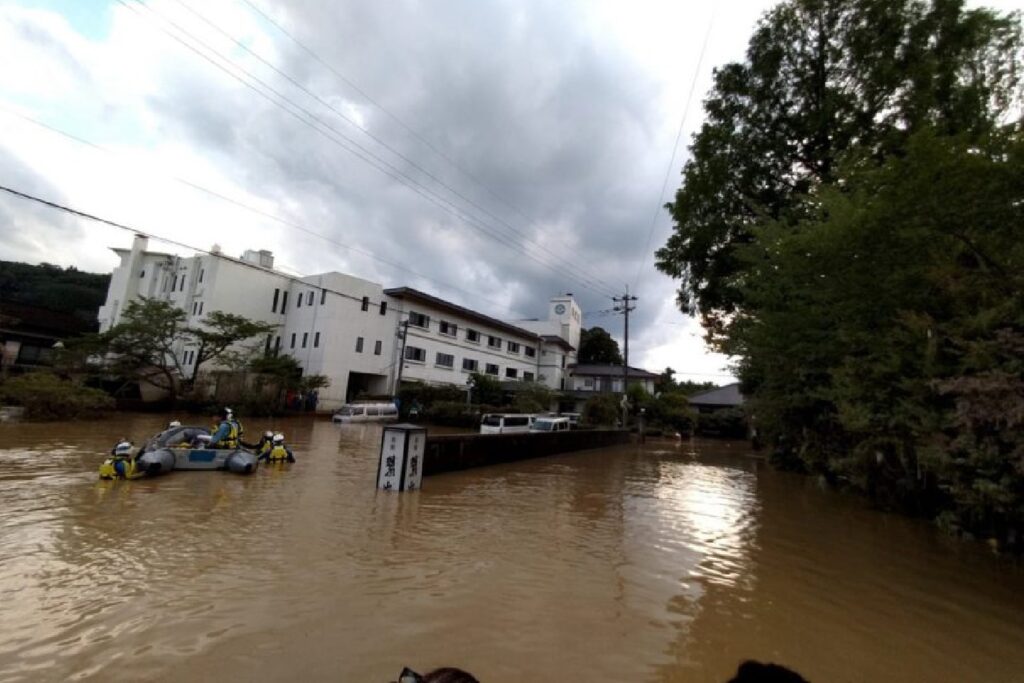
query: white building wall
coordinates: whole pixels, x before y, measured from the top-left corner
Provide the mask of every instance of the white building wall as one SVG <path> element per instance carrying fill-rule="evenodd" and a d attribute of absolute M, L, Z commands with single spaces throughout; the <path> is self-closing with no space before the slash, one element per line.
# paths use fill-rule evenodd
<path fill-rule="evenodd" d="M 378 283 L 334 272 L 297 280 L 273 270 L 269 252 L 246 252 L 246 263 L 218 255 L 203 254 L 185 258 L 147 250 L 147 239 L 137 236 L 130 250 L 114 249 L 121 259 L 112 276 L 106 301 L 99 311 L 101 331 L 117 324 L 128 302 L 141 296 L 169 301 L 186 313 L 188 325 L 199 326 L 210 312 L 219 310 L 279 326 L 269 338 L 251 340 L 247 345 L 293 356 L 307 374 L 322 374 L 330 378 L 331 386 L 319 392 L 322 411 L 337 408 L 358 391 L 383 395 L 394 392 L 401 343 L 397 338 L 398 325 L 410 311 L 430 316 L 426 329 L 409 324 L 406 347 L 423 349 L 423 361 L 406 358 L 402 366 L 403 380 L 464 386 L 471 371 L 489 374 L 500 381 L 533 379 L 557 390 L 570 387 L 569 370 L 577 355 L 558 343 L 543 341 L 539 335 L 555 335 L 577 348 L 583 315 L 570 294 L 554 297 L 549 303 L 549 320 L 509 323 L 521 333 L 410 296 L 389 296 Z M 187 376 L 193 371 L 196 348 L 181 343 L 176 350 Z M 457 327 L 454 336 L 441 333 L 442 320 Z M 438 353 L 453 356 L 451 368 L 438 362 Z M 497 348 L 487 344 L 490 336 L 502 340 Z M 468 330 L 478 332 L 478 341 L 469 340 Z M 466 359 L 477 362 L 474 369 L 463 366 Z M 509 350 L 509 342 L 520 345 L 517 352 Z M 497 366 L 497 373 L 488 373 L 488 365 Z M 202 369 L 215 369 L 213 362 Z"/>
<path fill-rule="evenodd" d="M 358 386 L 350 381 L 354 372 L 365 376 L 359 380 L 369 394 L 390 394 L 394 366 L 396 333 L 399 315 L 379 284 L 333 271 L 292 283 L 288 299 L 287 321 L 282 330 L 280 352 L 295 357 L 307 374 L 323 374 L 329 378 L 331 385 L 319 391 L 318 409 L 333 410 L 344 404 L 351 388 Z M 352 296 L 343 296 L 334 292 L 342 292 Z"/>
<path fill-rule="evenodd" d="M 523 380 L 529 377 L 536 381 L 539 376 L 540 339 L 530 334 L 518 334 L 434 306 L 427 302 L 405 299 L 400 303 L 406 311 L 430 316 L 429 325 L 425 328 L 410 324 L 407 329 L 406 356 L 402 373 L 403 381 L 420 381 L 437 384 L 443 383 L 464 386 L 472 370 L 464 367 L 464 358 L 477 362 L 476 371 L 503 381 Z M 437 363 L 437 353 L 453 355 L 453 366 L 449 368 Z M 442 321 L 456 325 L 456 331 L 453 337 L 440 332 Z M 426 358 L 422 361 L 409 359 L 410 349 L 423 349 Z M 470 341 L 467 333 L 471 329 L 479 334 L 479 341 Z M 489 346 L 491 336 L 500 340 L 500 347 Z M 518 352 L 509 351 L 509 341 L 519 345 Z M 497 374 L 487 373 L 487 365 L 497 366 Z M 526 347 L 534 349 L 534 357 L 526 356 Z M 515 378 L 508 375 L 508 369 L 515 370 Z"/>

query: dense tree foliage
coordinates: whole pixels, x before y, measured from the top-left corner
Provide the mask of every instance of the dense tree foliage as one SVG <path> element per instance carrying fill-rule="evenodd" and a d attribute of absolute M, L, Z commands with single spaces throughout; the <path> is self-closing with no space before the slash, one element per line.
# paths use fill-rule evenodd
<path fill-rule="evenodd" d="M 55 311 L 72 314 L 90 323 L 95 323 L 98 310 L 105 300 L 111 275 L 86 273 L 71 267 L 66 269 L 50 264 L 29 265 L 24 263 L 0 261 L 0 302 L 15 303 Z"/>
<path fill-rule="evenodd" d="M 581 330 L 580 346 L 577 356 L 578 363 L 608 364 L 622 365 L 623 359 L 618 343 L 607 331 L 600 327 L 594 327 Z"/>
<path fill-rule="evenodd" d="M 791 0 L 766 14 L 751 40 L 746 62 L 717 69 L 705 126 L 695 138 L 681 188 L 671 206 L 676 231 L 658 255 L 660 269 L 682 279 L 679 304 L 703 317 L 715 348 L 740 357 L 739 370 L 756 424 L 773 446 L 777 462 L 810 470 L 867 491 L 884 504 L 936 516 L 947 526 L 1019 543 L 1024 526 L 1024 418 L 1022 265 L 1024 258 L 1024 145 L 1020 120 L 1021 30 L 1019 16 L 965 9 L 958 0 Z"/>
<path fill-rule="evenodd" d="M 745 62 L 725 65 L 715 71 L 713 89 L 705 102 L 706 121 L 691 145 L 691 157 L 683 170 L 683 184 L 669 207 L 677 229 L 657 255 L 659 269 L 682 280 L 678 301 L 687 312 L 700 313 L 713 338 L 720 338 L 731 313 L 744 307 L 742 288 L 746 266 L 737 251 L 753 239 L 753 228 L 765 220 L 798 221 L 813 205 L 817 188 L 837 182 L 836 164 L 850 149 L 875 160 L 901 153 L 911 132 L 931 126 L 940 132 L 978 135 L 990 132 L 1019 105 L 1020 29 L 1017 16 L 1001 16 L 987 10 L 964 10 L 962 0 L 789 0 L 766 14 L 750 39 Z"/>

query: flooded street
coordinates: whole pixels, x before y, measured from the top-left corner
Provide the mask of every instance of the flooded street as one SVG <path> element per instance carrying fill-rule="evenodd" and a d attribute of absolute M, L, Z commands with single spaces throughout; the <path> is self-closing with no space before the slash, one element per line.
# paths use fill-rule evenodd
<path fill-rule="evenodd" d="M 288 469 L 263 468 L 248 477 L 219 472 L 178 472 L 153 480 L 98 482 L 95 469 L 118 436 L 139 440 L 159 429 L 167 417 L 125 416 L 93 423 L 0 424 L 0 605 L 0 680 L 317 680 L 385 683 L 407 665 L 420 671 L 443 665 L 463 666 L 486 683 L 510 681 L 725 681 L 744 657 L 785 663 L 813 681 L 1020 681 L 1024 667 L 1024 573 L 1010 561 L 993 557 L 980 545 L 949 541 L 923 522 L 870 511 L 857 499 L 821 490 L 809 478 L 776 473 L 746 455 L 746 444 L 722 442 L 662 443 L 578 453 L 426 478 L 422 492 L 390 495 L 373 489 L 381 429 L 308 420 L 277 420 L 300 462 Z M 254 419 L 244 421 L 251 440 L 271 423 Z"/>

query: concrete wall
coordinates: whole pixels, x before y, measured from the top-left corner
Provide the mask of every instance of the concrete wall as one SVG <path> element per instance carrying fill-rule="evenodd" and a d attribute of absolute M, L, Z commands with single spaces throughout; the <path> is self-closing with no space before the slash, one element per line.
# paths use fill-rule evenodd
<path fill-rule="evenodd" d="M 425 449 L 423 475 L 429 475 L 582 450 L 601 448 L 630 442 L 631 436 L 626 430 L 581 430 L 555 433 L 499 434 L 494 435 L 466 434 L 428 436 Z"/>

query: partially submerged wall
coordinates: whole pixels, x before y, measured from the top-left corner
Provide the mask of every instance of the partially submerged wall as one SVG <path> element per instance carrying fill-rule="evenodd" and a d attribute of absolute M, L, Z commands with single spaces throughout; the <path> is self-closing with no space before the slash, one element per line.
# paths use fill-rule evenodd
<path fill-rule="evenodd" d="M 601 448 L 630 442 L 630 433 L 623 430 L 595 430 L 546 433 L 492 434 L 463 434 L 427 436 L 423 474 L 427 476 L 441 473 L 576 451 Z"/>

